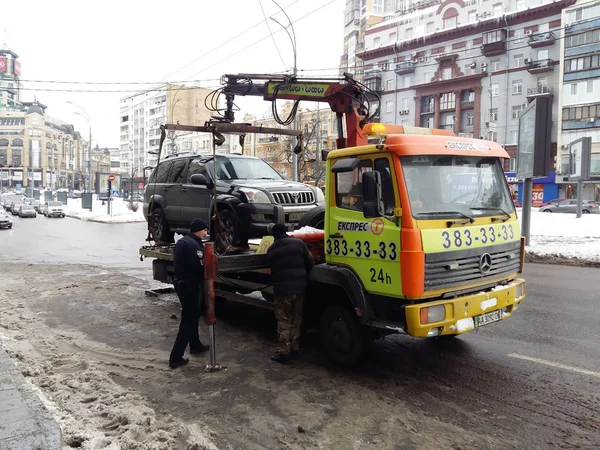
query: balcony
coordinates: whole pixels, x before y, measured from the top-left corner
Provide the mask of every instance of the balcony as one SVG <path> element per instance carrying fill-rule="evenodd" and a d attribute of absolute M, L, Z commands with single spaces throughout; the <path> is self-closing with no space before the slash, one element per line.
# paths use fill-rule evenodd
<path fill-rule="evenodd" d="M 360 42 L 356 44 L 355 51 L 356 53 L 363 52 L 365 49 L 365 44 L 364 42 Z"/>
<path fill-rule="evenodd" d="M 528 40 L 528 45 L 533 48 L 543 47 L 546 46 L 553 45 L 555 41 L 555 37 L 553 32 L 541 32 L 543 33 L 531 34 Z"/>
<path fill-rule="evenodd" d="M 461 108 L 462 110 L 467 109 L 473 109 L 474 107 L 475 102 L 473 101 L 461 101 Z"/>
<path fill-rule="evenodd" d="M 554 69 L 554 61 L 551 59 L 545 59 L 543 60 L 539 60 L 535 61 L 531 60 L 526 60 L 527 69 L 529 73 L 533 74 L 551 71 L 555 70 Z"/>
<path fill-rule="evenodd" d="M 499 55 L 506 53 L 507 29 L 500 29 L 492 31 L 483 33 L 482 38 L 483 43 L 482 44 L 481 51 L 482 55 L 487 57 Z"/>
<path fill-rule="evenodd" d="M 544 85 L 538 85 L 537 87 L 527 88 L 526 97 L 530 102 L 533 98 L 543 96 L 547 97 L 551 97 L 553 94 L 552 88 L 549 87 Z"/>
<path fill-rule="evenodd" d="M 428 114 L 433 114 L 435 111 L 435 109 L 433 105 L 429 105 L 427 106 L 422 106 L 421 111 L 421 115 Z"/>
<path fill-rule="evenodd" d="M 454 131 L 455 124 L 441 124 L 436 128 L 441 129 L 445 129 Z"/>
<path fill-rule="evenodd" d="M 395 70 L 395 74 L 400 75 L 412 73 L 415 71 L 415 63 L 412 61 L 404 61 L 396 64 Z"/>

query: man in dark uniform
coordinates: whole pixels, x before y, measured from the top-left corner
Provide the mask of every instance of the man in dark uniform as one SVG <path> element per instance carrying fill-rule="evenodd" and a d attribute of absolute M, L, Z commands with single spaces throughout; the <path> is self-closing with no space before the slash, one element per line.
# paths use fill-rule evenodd
<path fill-rule="evenodd" d="M 203 313 L 204 301 L 204 245 L 202 240 L 207 234 L 208 225 L 204 220 L 197 218 L 191 222 L 190 232 L 176 243 L 174 253 L 175 276 L 173 281 L 175 290 L 180 300 L 182 308 L 179 330 L 169 360 L 169 366 L 174 369 L 188 363 L 189 359 L 182 357 L 189 343 L 191 354 L 198 354 L 206 351 L 209 347 L 201 343 L 198 330 L 200 318 Z"/>
<path fill-rule="evenodd" d="M 274 238 L 274 242 L 267 251 L 267 258 L 272 274 L 275 299 L 275 313 L 278 323 L 278 339 L 277 352 L 270 358 L 274 361 L 286 364 L 290 362 L 290 356 L 298 353 L 303 307 L 303 298 L 307 283 L 308 274 L 314 265 L 313 257 L 304 241 L 287 236 L 285 225 L 275 224 L 272 228 L 271 233 Z"/>

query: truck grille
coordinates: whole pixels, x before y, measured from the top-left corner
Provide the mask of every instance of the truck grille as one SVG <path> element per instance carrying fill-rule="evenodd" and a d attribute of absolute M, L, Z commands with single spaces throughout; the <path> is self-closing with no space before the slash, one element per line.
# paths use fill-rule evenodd
<path fill-rule="evenodd" d="M 314 197 L 314 193 L 311 191 L 302 191 L 300 192 L 280 192 L 272 193 L 276 203 L 282 205 L 300 205 L 313 204 L 315 200 Z"/>
<path fill-rule="evenodd" d="M 467 284 L 485 280 L 518 272 L 520 265 L 520 241 L 489 247 L 431 254 L 427 254 L 425 258 L 425 290 L 430 290 Z"/>

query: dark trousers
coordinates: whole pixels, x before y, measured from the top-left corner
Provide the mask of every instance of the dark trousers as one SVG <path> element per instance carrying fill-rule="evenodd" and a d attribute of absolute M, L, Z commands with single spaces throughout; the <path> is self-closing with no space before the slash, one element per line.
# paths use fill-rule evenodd
<path fill-rule="evenodd" d="M 204 285 L 200 284 L 196 284 L 184 281 L 179 281 L 176 290 L 182 306 L 181 318 L 178 333 L 170 355 L 170 361 L 177 361 L 182 358 L 189 343 L 190 350 L 196 349 L 202 345 L 199 336 L 199 322 L 203 312 Z"/>
<path fill-rule="evenodd" d="M 289 295 L 283 296 L 275 297 L 275 314 L 278 324 L 278 337 L 277 352 L 283 354 L 289 354 L 291 350 L 298 351 L 300 337 L 303 307 L 303 295 Z"/>

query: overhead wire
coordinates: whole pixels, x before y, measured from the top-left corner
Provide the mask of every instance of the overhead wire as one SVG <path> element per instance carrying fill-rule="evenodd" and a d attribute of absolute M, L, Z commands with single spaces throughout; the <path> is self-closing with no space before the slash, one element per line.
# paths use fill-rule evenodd
<path fill-rule="evenodd" d="M 259 0 L 259 4 L 265 21 L 267 25 L 268 29 L 273 41 L 274 46 L 279 57 L 285 70 L 285 62 L 277 45 L 267 17 L 264 8 L 262 4 L 262 0 Z"/>

